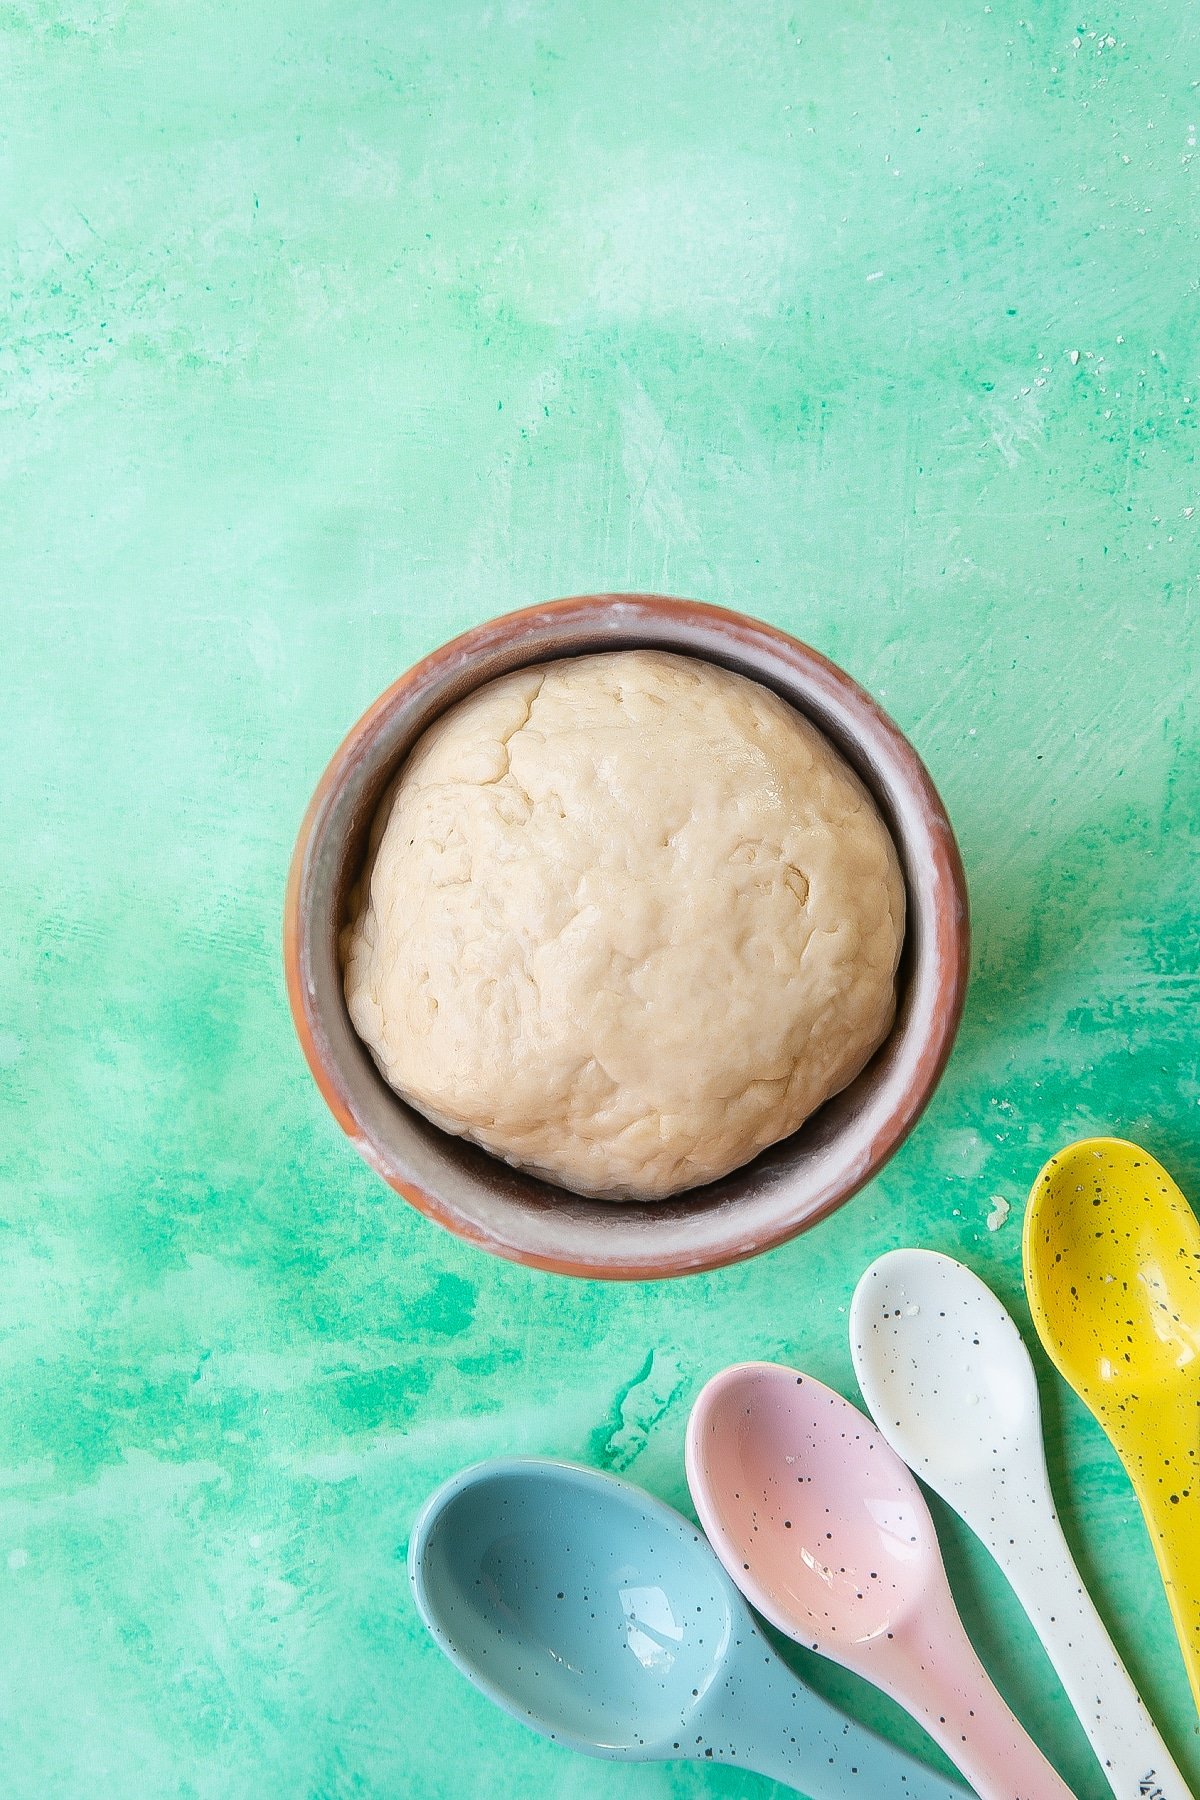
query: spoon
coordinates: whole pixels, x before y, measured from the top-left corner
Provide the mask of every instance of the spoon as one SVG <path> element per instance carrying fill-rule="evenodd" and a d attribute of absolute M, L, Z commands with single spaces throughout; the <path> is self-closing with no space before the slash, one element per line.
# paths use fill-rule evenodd
<path fill-rule="evenodd" d="M 1150 1532 L 1196 1705 L 1200 1709 L 1200 1223 L 1170 1176 L 1146 1151 L 1118 1139 L 1096 1138 L 1075 1143 L 1048 1162 L 1034 1184 L 1026 1212 L 1023 1241 L 1025 1280 L 1033 1321 L 1049 1357 L 1106 1431 L 1130 1477 Z"/>
<path fill-rule="evenodd" d="M 435 1491 L 418 1516 L 409 1548 L 409 1573 L 419 1613 L 439 1646 L 462 1673 L 499 1706 L 555 1741 L 591 1755 L 637 1761 L 681 1759 L 737 1764 L 801 1789 L 815 1800 L 969 1800 L 962 1790 L 850 1720 L 795 1677 L 761 1636 L 738 1592 L 695 1527 L 671 1509 L 618 1478 L 555 1460 L 497 1459 L 466 1470 Z"/>
<path fill-rule="evenodd" d="M 728 1368 L 709 1381 L 694 1405 L 687 1432 L 687 1476 L 698 1515 L 726 1569 L 754 1606 L 777 1628 L 881 1687 L 917 1718 L 984 1800 L 1067 1800 L 1069 1791 L 1008 1709 L 975 1655 L 954 1606 L 930 1515 L 914 1478 L 868 1419 L 831 1389 L 791 1369 L 760 1363 Z"/>
<path fill-rule="evenodd" d="M 1034 1367 L 1014 1321 L 991 1290 L 961 1263 L 931 1251 L 908 1249 L 887 1253 L 869 1267 L 858 1283 L 850 1309 L 851 1352 L 860 1390 L 885 1439 L 921 1479 L 959 1513 L 995 1558 L 1037 1630 L 1118 1800 L 1157 1795 L 1163 1800 L 1191 1800 L 1184 1781 L 1148 1715 L 1081 1581 L 1056 1516 L 1045 1463 Z"/>

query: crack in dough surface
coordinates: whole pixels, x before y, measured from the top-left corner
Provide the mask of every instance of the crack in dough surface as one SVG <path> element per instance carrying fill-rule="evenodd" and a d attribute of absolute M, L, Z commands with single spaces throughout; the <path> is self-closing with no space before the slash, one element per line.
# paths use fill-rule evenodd
<path fill-rule="evenodd" d="M 660 1199 L 724 1175 L 787 1135 L 859 1073 L 892 1025 L 905 891 L 893 842 L 869 794 L 826 738 L 770 690 L 712 664 L 668 652 L 641 650 L 582 656 L 515 672 L 478 690 L 435 723 L 418 742 L 381 808 L 369 881 L 342 945 L 349 1015 L 390 1085 L 435 1124 L 570 1190 L 619 1201 Z"/>

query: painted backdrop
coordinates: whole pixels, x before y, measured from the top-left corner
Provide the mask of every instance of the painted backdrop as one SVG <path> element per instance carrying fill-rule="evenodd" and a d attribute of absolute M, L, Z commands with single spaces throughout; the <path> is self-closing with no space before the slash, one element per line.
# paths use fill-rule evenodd
<path fill-rule="evenodd" d="M 604 1766 L 570 1758 L 491 1710 L 422 1639 L 402 1578 L 408 1529 L 419 1499 L 455 1466 L 494 1451 L 556 1452 L 622 1471 L 681 1504 L 684 1418 L 700 1382 L 726 1359 L 793 1358 L 852 1395 L 846 1304 L 867 1260 L 909 1241 L 961 1255 L 1027 1323 L 1019 1279 L 1019 1208 L 1042 1158 L 1068 1138 L 1108 1129 L 1140 1137 L 1200 1197 L 1196 989 L 1197 652 L 1197 12 L 1184 1 L 875 3 L 381 0 L 11 0 L 1 8 L 0 747 L 0 1751 L 4 1800 L 442 1800 L 767 1795 L 766 1785 L 730 1770 Z M 883 700 L 926 757 L 959 830 L 976 912 L 974 983 L 955 1059 L 919 1132 L 869 1190 L 810 1235 L 753 1264 L 665 1288 L 578 1285 L 492 1262 L 419 1220 L 354 1158 L 311 1087 L 289 1028 L 277 948 L 285 864 L 306 798 L 340 734 L 393 675 L 449 635 L 510 606 L 603 586 L 662 589 L 754 611 L 833 655 Z M 1052 1473 L 1068 1529 L 1100 1603 L 1194 1785 L 1200 1742 L 1142 1523 L 1111 1450 L 1071 1395 L 1045 1376 Z M 954 1580 L 986 1663 L 1082 1800 L 1108 1792 L 1032 1635 L 983 1553 L 939 1510 Z M 836 1670 L 805 1663 L 812 1680 L 912 1747 L 918 1730 Z"/>

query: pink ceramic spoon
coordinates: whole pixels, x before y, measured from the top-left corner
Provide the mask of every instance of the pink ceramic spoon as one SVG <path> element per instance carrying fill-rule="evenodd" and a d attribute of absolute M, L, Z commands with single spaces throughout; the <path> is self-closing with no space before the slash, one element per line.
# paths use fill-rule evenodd
<path fill-rule="evenodd" d="M 756 1609 L 785 1634 L 856 1672 L 891 1695 L 921 1723 L 985 1800 L 1072 1800 L 1069 1791 L 1008 1709 L 971 1647 L 952 1600 L 931 1516 L 912 1475 L 869 1419 L 836 1393 L 811 1378 L 775 1364 L 745 1364 L 723 1370 L 703 1388 L 689 1420 L 686 1453 L 688 1482 L 701 1524 L 730 1575 Z"/>

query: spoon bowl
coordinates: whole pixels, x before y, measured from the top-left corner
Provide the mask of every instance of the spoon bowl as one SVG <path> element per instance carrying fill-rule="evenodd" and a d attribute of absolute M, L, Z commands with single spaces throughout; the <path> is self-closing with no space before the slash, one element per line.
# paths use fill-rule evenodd
<path fill-rule="evenodd" d="M 997 1466 L 1025 1453 L 1032 1430 L 1036 1448 L 1040 1443 L 1039 1399 L 1033 1365 L 1014 1322 L 990 1290 L 968 1270 L 950 1258 L 922 1250 L 898 1250 L 879 1258 L 863 1275 L 853 1297 L 850 1319 L 852 1357 L 862 1393 L 883 1435 L 914 1472 L 938 1491 L 973 1480 L 991 1482 Z"/>
<path fill-rule="evenodd" d="M 1031 1193 L 1025 1234 L 1030 1302 L 1053 1335 L 1046 1348 L 1067 1378 L 1082 1395 L 1156 1391 L 1176 1384 L 1181 1373 L 1200 1368 L 1200 1223 L 1167 1171 L 1140 1147 L 1114 1139 L 1092 1139 L 1075 1144 L 1046 1163 Z"/>
<path fill-rule="evenodd" d="M 795 1678 L 761 1636 L 740 1593 L 693 1524 L 621 1479 L 567 1463 L 530 1459 L 499 1459 L 462 1472 L 433 1494 L 415 1522 L 408 1568 L 418 1611 L 442 1651 L 496 1704 L 553 1740 L 587 1754 L 628 1760 L 691 1759 L 738 1764 L 801 1788 L 815 1800 L 967 1800 L 960 1789 L 858 1725 Z"/>
<path fill-rule="evenodd" d="M 498 1702 L 548 1735 L 579 1749 L 602 1743 L 610 1755 L 637 1756 L 676 1737 L 719 1672 L 733 1634 L 734 1608 L 727 1584 L 702 1537 L 676 1516 L 665 1516 L 633 1488 L 560 1464 L 554 1476 L 531 1474 L 536 1465 L 515 1462 L 491 1466 L 486 1479 L 462 1478 L 435 1497 L 436 1511 L 413 1535 L 419 1550 L 413 1573 L 421 1615 L 446 1653 Z"/>
<path fill-rule="evenodd" d="M 1129 1475 L 1150 1532 L 1196 1704 L 1200 1709 L 1200 1223 L 1168 1173 L 1144 1150 L 1123 1140 L 1100 1138 L 1081 1141 L 1052 1158 L 1037 1177 L 1027 1207 L 1023 1238 L 1025 1279 L 1033 1320 L 1046 1351 L 1109 1436 Z"/>
<path fill-rule="evenodd" d="M 753 1605 L 778 1628 L 793 1635 L 802 1620 L 810 1627 L 810 1648 L 822 1650 L 824 1634 L 847 1646 L 865 1644 L 895 1629 L 919 1605 L 931 1568 L 941 1563 L 932 1521 L 910 1473 L 890 1452 L 879 1456 L 880 1435 L 860 1413 L 818 1382 L 770 1365 L 747 1365 L 740 1378 L 713 1389 L 704 1417 L 705 1494 L 722 1542 L 741 1557 L 741 1570 L 730 1570 Z M 811 1451 L 821 1445 L 819 1466 Z"/>

